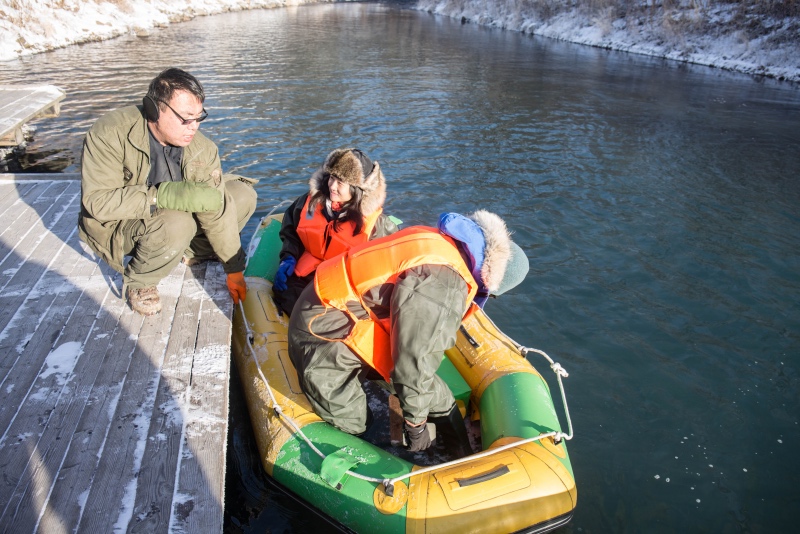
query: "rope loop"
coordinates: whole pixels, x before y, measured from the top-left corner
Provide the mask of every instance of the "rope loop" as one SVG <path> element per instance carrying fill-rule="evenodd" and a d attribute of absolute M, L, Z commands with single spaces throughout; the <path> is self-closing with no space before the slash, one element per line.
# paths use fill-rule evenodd
<path fill-rule="evenodd" d="M 565 378 L 569 376 L 568 372 L 558 363 L 556 362 L 551 365 L 551 369 L 558 375 Z"/>
<path fill-rule="evenodd" d="M 262 221 L 269 217 L 281 207 L 290 204 L 294 201 L 290 199 L 286 199 L 275 205 L 269 213 L 262 218 Z"/>

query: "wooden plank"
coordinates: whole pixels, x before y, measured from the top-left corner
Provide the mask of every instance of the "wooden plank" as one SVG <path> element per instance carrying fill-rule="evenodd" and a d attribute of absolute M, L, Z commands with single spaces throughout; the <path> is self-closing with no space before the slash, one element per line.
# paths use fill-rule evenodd
<path fill-rule="evenodd" d="M 80 255 L 70 247 L 65 247 L 58 259 L 73 267 L 68 280 L 50 270 L 42 277 L 40 286 L 50 285 L 48 278 L 61 278 L 56 283 L 69 288 L 60 290 L 52 304 L 34 324 L 41 325 L 23 353 L 24 361 L 43 362 L 37 376 L 33 378 L 32 386 L 6 432 L 11 436 L 26 436 L 17 441 L 35 454 L 36 461 L 32 462 L 23 455 L 9 453 L 0 447 L 0 465 L 6 475 L 0 485 L 0 507 L 4 506 L 6 513 L 0 520 L 11 532 L 23 532 L 32 526 L 29 515 L 38 516 L 47 501 L 41 496 L 49 495 L 61 465 L 70 440 L 60 438 L 72 436 L 99 369 L 93 360 L 83 356 L 82 347 L 86 344 L 88 335 L 97 319 L 104 296 L 111 291 L 103 278 L 81 275 L 81 271 L 86 272 L 87 266 L 82 264 Z M 11 493 L 6 486 L 7 482 L 18 482 Z M 10 494 L 10 498 L 7 504 L 4 497 Z M 97 270 L 97 264 L 88 268 Z"/>
<path fill-rule="evenodd" d="M 33 188 L 37 186 L 37 182 L 24 182 L 14 183 L 12 182 L 4 183 L 0 179 L 0 220 L 12 220 L 5 218 L 4 214 L 11 205 L 28 195 Z"/>
<path fill-rule="evenodd" d="M 0 214 L 12 210 L 16 216 L 0 230 L 0 246 L 6 250 L 0 261 L 0 314 L 10 308 L 8 321 L 0 324 L 0 360 L 6 371 L 0 374 L 0 470 L 0 532 L 108 532 L 112 531 L 201 532 L 222 531 L 230 353 L 231 305 L 219 263 L 189 269 L 180 264 L 159 286 L 165 309 L 157 317 L 145 318 L 131 311 L 120 295 L 121 276 L 91 254 L 78 240 L 74 217 L 79 205 L 79 182 L 74 180 L 55 185 L 45 180 L 0 180 Z M 56 360 L 68 355 L 66 367 L 56 367 Z M 43 214 L 31 224 L 29 213 Z"/>
<path fill-rule="evenodd" d="M 155 533 L 168 531 L 174 493 L 176 470 L 179 460 L 184 422 L 183 414 L 187 408 L 187 392 L 190 385 L 201 302 L 205 269 L 198 266 L 186 271 L 173 323 L 155 404 L 157 408 L 151 420 L 145 455 L 150 460 L 140 471 L 134 514 L 137 523 L 131 525 L 130 532 Z"/>
<path fill-rule="evenodd" d="M 52 185 L 52 182 L 34 182 L 34 187 L 27 189 L 25 199 L 20 195 L 13 184 L 1 186 L 4 196 L 8 197 L 11 202 L 5 202 L 6 205 L 1 215 L 3 221 L 7 221 L 7 223 L 0 231 L 0 242 L 2 242 L 12 250 L 16 245 L 16 241 L 11 239 L 12 232 L 20 232 L 23 227 L 19 220 L 22 215 L 31 210 L 30 204 Z"/>
<path fill-rule="evenodd" d="M 86 499 L 91 487 L 100 458 L 104 454 L 106 441 L 120 397 L 126 374 L 128 371 L 144 317 L 131 311 L 124 300 L 109 292 L 106 296 L 101 313 L 89 334 L 82 357 L 98 366 L 94 384 L 86 399 L 85 405 L 73 433 L 62 438 L 70 442 L 39 523 L 39 532 L 72 531 L 80 523 Z M 121 283 L 121 275 L 116 274 L 115 282 Z M 96 509 L 88 513 L 99 513 Z M 102 276 L 99 271 L 94 276 Z"/>
<path fill-rule="evenodd" d="M 162 302 L 162 312 L 144 319 L 124 382 L 101 456 L 79 525 L 79 530 L 85 532 L 110 532 L 126 528 L 133 519 L 133 509 L 137 488 L 137 480 L 143 464 L 143 459 L 150 422 L 153 412 L 168 338 L 170 334 L 180 285 L 184 274 L 184 267 L 181 263 L 159 286 Z"/>
<path fill-rule="evenodd" d="M 8 256 L 11 261 L 0 263 L 0 269 L 14 271 L 12 279 L 1 289 L 0 298 L 0 382 L 0 429 L 7 429 L 14 409 L 21 400 L 18 396 L 32 384 L 46 354 L 39 360 L 32 357 L 21 357 L 33 338 L 36 342 L 42 341 L 41 335 L 34 339 L 34 335 L 44 313 L 63 290 L 64 280 L 58 276 L 54 279 L 44 276 L 56 252 L 68 246 L 68 236 L 75 233 L 75 224 L 63 215 L 69 211 L 68 199 L 66 210 L 46 212 L 46 218 L 37 222 L 34 229 L 26 239 L 25 248 L 33 249 L 25 252 L 29 260 L 22 269 L 23 262 L 13 257 L 17 255 L 16 251 Z M 55 234 L 43 227 L 42 223 L 51 225 Z M 25 285 L 16 281 L 23 280 Z M 72 203 L 77 199 L 73 196 Z"/>
<path fill-rule="evenodd" d="M 43 244 L 51 256 L 50 260 L 64 267 L 62 272 L 48 270 L 36 281 L 15 312 L 11 327 L 3 333 L 5 349 L 4 367 L 8 370 L 1 383 L 0 403 L 0 444 L 4 444 L 9 436 L 22 435 L 26 440 L 16 440 L 18 445 L 30 445 L 49 415 L 58 394 L 58 382 L 66 379 L 55 371 L 47 371 L 47 361 L 52 349 L 62 333 L 63 325 L 75 311 L 76 304 L 85 288 L 77 274 L 86 273 L 86 266 L 80 264 L 81 254 L 67 244 L 62 244 L 61 248 L 47 246 L 48 242 L 44 239 Z M 12 466 L 4 450 L 0 446 L 0 464 L 8 475 L 5 482 L 14 480 L 22 471 Z M 6 505 L 4 500 L 10 494 L 0 481 L 0 505 Z M 61 257 L 64 261 L 62 265 L 52 257 Z M 92 310 L 84 308 L 82 312 Z"/>
<path fill-rule="evenodd" d="M 0 263 L 0 281 L 9 276 L 5 284 L 0 285 L 0 429 L 7 428 L 8 421 L 6 415 L 11 406 L 15 406 L 14 398 L 18 390 L 11 385 L 18 383 L 27 388 L 32 382 L 34 360 L 21 358 L 22 353 L 33 336 L 43 310 L 51 304 L 64 280 L 45 285 L 40 285 L 43 277 L 56 252 L 64 247 L 70 233 L 75 233 L 75 224 L 68 221 L 69 217 L 55 211 L 46 215 L 45 223 L 52 223 L 54 230 L 62 235 L 55 235 L 36 223 L 24 246 L 33 250 L 24 252 L 30 261 L 25 264 L 15 251 L 8 254 L 7 261 Z M 23 365 L 16 366 L 21 360 Z"/>
<path fill-rule="evenodd" d="M 80 181 L 81 177 L 81 173 L 0 173 L 0 185 L 7 184 L 19 184 L 27 182 L 42 182 L 65 181 Z"/>
<path fill-rule="evenodd" d="M 35 251 L 28 256 L 40 263 L 49 262 L 48 268 L 29 290 L 16 314 L 15 326 L 11 331 L 16 338 L 11 344 L 18 340 L 17 351 L 3 351 L 15 355 L 20 351 L 17 368 L 23 367 L 29 370 L 21 373 L 30 377 L 19 381 L 13 380 L 14 386 L 10 386 L 7 379 L 4 391 L 15 390 L 21 395 L 27 395 L 24 401 L 4 399 L 13 406 L 23 405 L 12 421 L 13 429 L 3 426 L 4 438 L 20 436 L 8 447 L 1 447 L 6 482 L 21 481 L 13 494 L 5 489 L 0 492 L 5 500 L 8 496 L 12 502 L 4 510 L 12 515 L 5 515 L 0 522 L 5 527 L 15 526 L 8 531 L 17 531 L 30 521 L 35 521 L 40 506 L 26 506 L 26 490 L 35 489 L 37 502 L 47 495 L 48 482 L 56 477 L 57 470 L 52 463 L 56 459 L 40 447 L 42 434 L 56 430 L 55 443 L 59 442 L 63 434 L 57 430 L 57 424 L 48 425 L 54 407 L 47 400 L 53 398 L 52 390 L 56 389 L 59 381 L 68 381 L 67 377 L 53 372 L 43 363 L 49 355 L 54 342 L 61 334 L 64 321 L 76 308 L 77 294 L 85 288 L 80 275 L 87 272 L 84 255 L 78 243 L 74 222 L 69 222 L 70 217 L 60 216 L 57 222 L 71 238 L 65 243 L 59 239 L 40 239 Z M 68 200 L 63 201 L 64 213 L 71 213 L 77 206 L 77 183 L 72 183 L 73 193 L 71 200 L 76 204 L 70 208 Z M 48 195 L 40 196 L 42 204 L 59 205 L 59 199 L 51 187 Z M 71 384 L 62 388 L 60 393 L 70 389 Z M 79 312 L 89 311 L 79 304 Z M 69 395 L 62 395 L 58 399 L 69 399 Z M 97 265 L 89 263 L 89 271 Z M 62 197 L 70 194 L 66 189 Z M 30 531 L 35 522 L 28 525 Z M 69 187 L 68 183 L 58 188 Z M 102 291 L 107 292 L 107 283 Z M 81 312 L 77 317 L 85 317 Z"/>
<path fill-rule="evenodd" d="M 5 225 L 0 227 L 0 293 L 1 295 L 6 285 L 16 272 L 15 268 L 10 270 L 5 262 L 13 252 L 16 242 L 9 242 L 3 238 L 3 234 L 10 229 L 19 226 L 17 222 L 18 217 L 28 205 L 21 196 L 23 192 L 33 198 L 37 197 L 51 184 L 35 184 L 24 191 L 18 190 L 15 183 L 0 184 L 0 194 L 2 198 L 2 209 L 0 213 L 0 221 L 6 221 Z"/>
<path fill-rule="evenodd" d="M 209 263 L 205 287 L 207 297 L 203 300 L 198 333 L 197 348 L 193 364 L 188 407 L 184 427 L 184 452 L 181 457 L 170 531 L 176 533 L 221 532 L 223 524 L 225 471 L 215 468 L 219 451 L 225 451 L 227 443 L 228 397 L 230 378 L 230 343 L 232 328 L 232 302 L 228 293 L 222 266 L 218 263 Z"/>
<path fill-rule="evenodd" d="M 15 132 L 24 124 L 38 117 L 51 117 L 58 116 L 60 112 L 60 102 L 65 98 L 66 94 L 62 89 L 52 85 L 17 85 L 15 86 L 0 86 L 0 143 L 8 146 L 13 142 L 2 143 L 2 139 L 10 134 L 12 138 L 16 138 Z M 13 145 L 20 144 L 14 139 Z"/>
<path fill-rule="evenodd" d="M 0 234 L 0 242 L 5 253 L 0 261 L 0 333 L 8 330 L 9 322 L 27 296 L 28 291 L 35 285 L 53 259 L 53 252 L 59 249 L 75 229 L 75 220 L 68 215 L 78 209 L 79 189 L 72 181 L 64 183 L 38 187 L 32 192 L 37 198 L 14 203 L 2 216 L 11 223 Z M 72 224 L 57 224 L 62 220 L 72 219 Z M 8 347 L 0 338 L 0 351 Z M 48 230 L 51 226 L 56 228 L 55 233 Z"/>

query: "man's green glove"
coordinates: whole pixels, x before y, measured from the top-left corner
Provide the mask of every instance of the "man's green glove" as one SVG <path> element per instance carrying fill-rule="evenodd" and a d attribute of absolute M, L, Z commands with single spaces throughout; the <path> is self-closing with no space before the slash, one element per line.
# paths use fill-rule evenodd
<path fill-rule="evenodd" d="M 158 187 L 156 198 L 156 204 L 159 208 L 183 211 L 192 213 L 201 212 L 211 212 L 220 210 L 222 206 L 222 194 L 217 190 L 203 183 L 183 182 L 163 182 Z"/>

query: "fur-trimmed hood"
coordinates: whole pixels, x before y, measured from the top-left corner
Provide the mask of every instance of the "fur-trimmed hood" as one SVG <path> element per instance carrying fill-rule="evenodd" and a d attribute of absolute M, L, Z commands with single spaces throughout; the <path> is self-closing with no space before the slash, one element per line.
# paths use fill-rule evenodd
<path fill-rule="evenodd" d="M 482 229 L 484 240 L 484 261 L 480 266 L 481 278 L 487 289 L 492 293 L 497 291 L 503 279 L 511 253 L 511 237 L 504 221 L 496 214 L 483 210 L 479 210 L 468 216 Z"/>
<path fill-rule="evenodd" d="M 509 232 L 504 222 L 499 216 L 484 210 L 480 210 L 466 217 L 456 213 L 445 213 L 440 216 L 438 227 L 440 232 L 460 242 L 462 250 L 467 257 L 470 270 L 479 287 L 474 301 L 482 307 L 490 294 L 499 295 L 520 284 L 525 278 L 529 270 L 529 262 L 523 250 L 511 240 Z"/>
<path fill-rule="evenodd" d="M 332 175 L 344 183 L 357 187 L 363 191 L 361 206 L 362 216 L 367 217 L 383 206 L 386 198 L 386 180 L 377 161 L 372 161 L 358 149 L 350 148 L 333 150 L 326 158 L 321 168 L 314 172 L 309 181 L 309 193 L 311 197 L 319 192 L 328 175 Z"/>
<path fill-rule="evenodd" d="M 440 216 L 438 227 L 441 232 L 462 243 L 471 263 L 469 266 L 475 280 L 490 293 L 497 291 L 502 282 L 511 253 L 511 241 L 510 234 L 503 220 L 495 214 L 484 210 L 479 210 L 472 214 L 467 216 L 456 213 L 445 213 Z"/>

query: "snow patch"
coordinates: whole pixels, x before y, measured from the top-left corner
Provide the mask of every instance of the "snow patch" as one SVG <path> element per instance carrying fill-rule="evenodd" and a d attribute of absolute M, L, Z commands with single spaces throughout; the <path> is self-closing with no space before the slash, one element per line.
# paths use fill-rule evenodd
<path fill-rule="evenodd" d="M 593 13 L 584 6 L 579 5 L 571 9 L 548 16 L 541 15 L 542 3 L 507 0 L 418 0 L 416 9 L 480 24 L 603 48 L 658 57 L 793 81 L 800 81 L 800 40 L 797 36 L 798 20 L 789 18 L 775 22 L 765 15 L 751 15 L 750 22 L 758 22 L 766 34 L 753 37 L 748 36 L 731 23 L 740 7 L 735 3 L 715 5 L 702 11 L 685 8 L 665 11 L 660 5 L 654 11 L 623 13 L 619 16 L 612 8 Z"/>
<path fill-rule="evenodd" d="M 57 375 L 58 384 L 63 386 L 66 382 L 65 377 L 73 372 L 76 363 L 79 357 L 82 353 L 82 344 L 79 342 L 68 342 L 61 345 L 49 354 L 44 362 L 45 368 L 38 376 L 43 379 L 47 378 L 52 375 Z"/>

